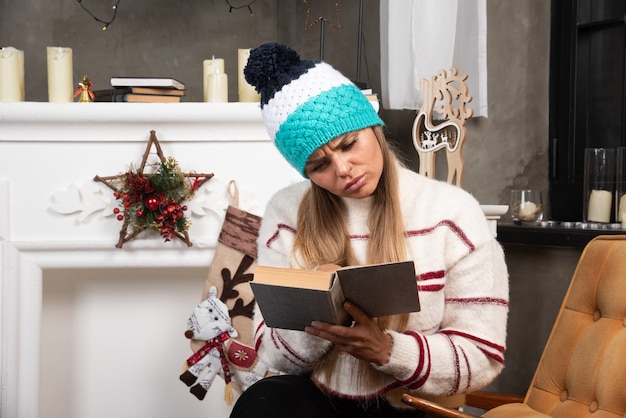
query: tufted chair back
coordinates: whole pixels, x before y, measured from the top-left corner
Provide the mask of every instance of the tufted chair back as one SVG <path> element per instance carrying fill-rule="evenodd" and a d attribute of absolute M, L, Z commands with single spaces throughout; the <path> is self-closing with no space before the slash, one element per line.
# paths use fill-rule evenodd
<path fill-rule="evenodd" d="M 599 236 L 588 244 L 582 254 L 533 379 L 523 404 L 510 404 L 501 406 L 486 413 L 483 417 L 543 417 L 573 418 L 582 417 L 605 418 L 626 418 L 626 236 Z"/>

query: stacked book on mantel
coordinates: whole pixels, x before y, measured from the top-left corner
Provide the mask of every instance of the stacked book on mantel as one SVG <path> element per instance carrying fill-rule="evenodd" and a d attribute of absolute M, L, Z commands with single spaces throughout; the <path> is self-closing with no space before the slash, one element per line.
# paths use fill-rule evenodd
<path fill-rule="evenodd" d="M 99 90 L 93 91 L 95 97 L 94 102 L 158 102 L 165 103 L 180 102 L 185 93 L 185 85 L 176 79 L 164 77 L 114 77 L 110 79 L 111 89 Z"/>

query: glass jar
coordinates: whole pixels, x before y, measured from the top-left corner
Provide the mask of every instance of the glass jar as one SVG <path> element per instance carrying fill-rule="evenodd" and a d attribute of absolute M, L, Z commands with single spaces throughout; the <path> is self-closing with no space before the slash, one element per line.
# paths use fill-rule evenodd
<path fill-rule="evenodd" d="M 587 148 L 585 151 L 583 187 L 583 217 L 584 222 L 595 223 L 610 223 L 612 218 L 613 196 L 615 189 L 615 149 L 611 148 Z"/>

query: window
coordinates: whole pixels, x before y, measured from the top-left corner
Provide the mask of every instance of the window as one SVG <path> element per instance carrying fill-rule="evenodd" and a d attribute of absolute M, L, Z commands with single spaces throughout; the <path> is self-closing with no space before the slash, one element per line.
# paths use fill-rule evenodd
<path fill-rule="evenodd" d="M 583 156 L 585 148 L 594 147 L 614 148 L 626 145 L 626 70 L 626 2 L 622 0 L 552 0 L 549 131 L 550 135 L 549 153 L 550 157 L 550 202 L 552 219 L 559 221 L 582 221 L 583 192 Z"/>

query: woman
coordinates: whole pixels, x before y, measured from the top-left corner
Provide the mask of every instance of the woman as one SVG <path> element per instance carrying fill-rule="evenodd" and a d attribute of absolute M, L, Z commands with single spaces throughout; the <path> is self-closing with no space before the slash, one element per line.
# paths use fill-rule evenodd
<path fill-rule="evenodd" d="M 380 118 L 363 94 L 350 81 L 326 63 L 301 60 L 296 52 L 281 44 L 264 44 L 252 51 L 245 72 L 246 80 L 259 91 L 264 122 L 279 151 L 308 181 L 291 185 L 278 192 L 268 203 L 260 230 L 258 264 L 284 267 L 333 270 L 340 266 L 407 260 L 415 261 L 422 312 L 372 319 L 348 300 L 345 307 L 355 321 L 348 327 L 314 321 L 304 332 L 267 328 L 257 306 L 255 312 L 255 339 L 258 355 L 281 375 L 261 380 L 241 395 L 230 417 L 265 417 L 416 416 L 416 411 L 405 408 L 398 398 L 406 392 L 454 406 L 466 391 L 478 389 L 489 383 L 502 370 L 508 307 L 508 277 L 502 250 L 491 234 L 477 201 L 457 187 L 423 177 L 401 166 L 384 137 Z"/>

